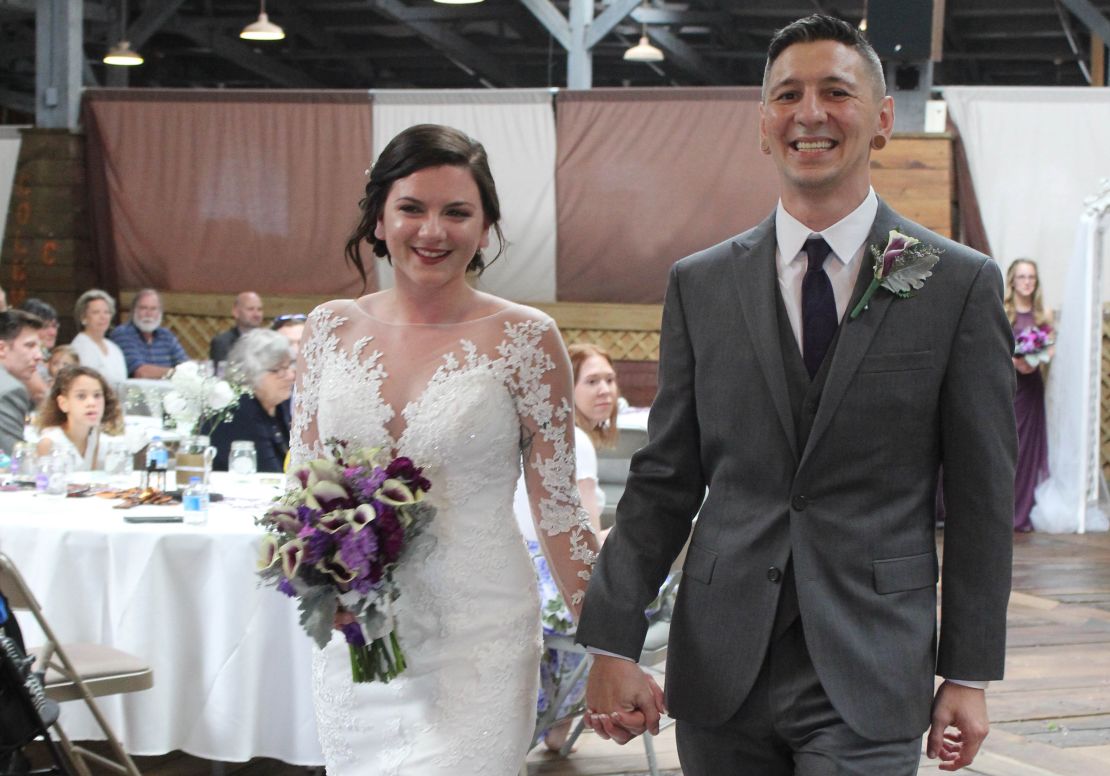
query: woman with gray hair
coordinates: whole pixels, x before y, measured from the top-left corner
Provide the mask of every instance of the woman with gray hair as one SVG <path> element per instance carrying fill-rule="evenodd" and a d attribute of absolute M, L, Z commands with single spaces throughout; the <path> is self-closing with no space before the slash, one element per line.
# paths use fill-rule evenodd
<path fill-rule="evenodd" d="M 116 312 L 116 303 L 112 296 L 100 289 L 90 289 L 79 296 L 74 309 L 74 320 L 82 330 L 70 344 L 76 353 L 82 365 L 96 369 L 114 389 L 118 389 L 128 377 L 124 356 L 118 345 L 106 337 Z"/>
<path fill-rule="evenodd" d="M 213 431 L 210 443 L 217 449 L 213 464 L 214 470 L 227 471 L 231 442 L 236 441 L 251 441 L 255 445 L 258 472 L 282 472 L 289 444 L 290 400 L 294 378 L 294 365 L 289 340 L 277 332 L 264 329 L 256 329 L 242 336 L 235 344 L 229 355 L 229 372 L 249 388 L 249 392 L 243 394 L 234 413 Z"/>

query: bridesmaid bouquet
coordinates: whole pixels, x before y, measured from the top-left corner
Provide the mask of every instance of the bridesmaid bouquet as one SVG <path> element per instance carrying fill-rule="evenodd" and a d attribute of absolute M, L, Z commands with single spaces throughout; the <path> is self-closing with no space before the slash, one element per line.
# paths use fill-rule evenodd
<path fill-rule="evenodd" d="M 1052 328 L 1047 325 L 1027 327 L 1015 337 L 1015 356 L 1024 358 L 1029 365 L 1035 367 L 1049 362 L 1051 357 L 1049 349 L 1053 343 Z"/>
<path fill-rule="evenodd" d="M 321 649 L 330 641 L 338 612 L 348 613 L 352 620 L 342 627 L 350 652 L 354 682 L 389 681 L 407 668 L 390 613 L 391 603 L 401 594 L 392 574 L 399 564 L 430 549 L 431 537 L 422 536 L 436 509 L 423 499 L 432 485 L 408 457 L 384 458 L 380 449 L 349 450 L 346 442 L 328 440 L 328 456 L 311 461 L 291 473 L 292 488 L 256 522 L 265 528 L 258 571 L 263 580 L 288 596 L 299 600 L 300 623 Z"/>

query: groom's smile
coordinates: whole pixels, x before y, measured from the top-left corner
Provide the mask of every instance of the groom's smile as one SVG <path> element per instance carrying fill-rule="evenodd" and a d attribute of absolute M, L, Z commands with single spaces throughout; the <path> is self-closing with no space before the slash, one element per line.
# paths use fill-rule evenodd
<path fill-rule="evenodd" d="M 893 121 L 893 112 L 870 75 L 862 57 L 853 48 L 835 41 L 823 40 L 790 45 L 772 64 L 761 109 L 760 132 L 765 150 L 773 157 L 782 177 L 784 201 L 789 200 L 792 190 L 821 189 L 850 201 L 860 201 L 868 190 L 870 144 L 874 136 L 888 130 Z"/>

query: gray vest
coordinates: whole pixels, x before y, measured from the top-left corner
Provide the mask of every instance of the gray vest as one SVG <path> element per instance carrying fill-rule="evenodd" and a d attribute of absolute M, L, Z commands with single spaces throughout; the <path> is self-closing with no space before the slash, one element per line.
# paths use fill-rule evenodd
<path fill-rule="evenodd" d="M 780 293 L 776 292 L 776 305 L 780 344 L 790 405 L 796 432 L 796 442 L 799 455 L 804 451 L 812 428 L 842 326 L 837 331 L 821 366 L 811 381 L 807 371 Z M 792 563 L 789 563 L 783 577 L 783 584 L 772 632 L 773 643 L 799 615 L 796 586 Z"/>

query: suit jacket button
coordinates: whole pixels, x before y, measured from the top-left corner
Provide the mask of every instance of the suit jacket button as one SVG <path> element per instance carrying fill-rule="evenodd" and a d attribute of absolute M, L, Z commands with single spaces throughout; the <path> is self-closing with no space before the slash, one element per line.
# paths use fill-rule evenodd
<path fill-rule="evenodd" d="M 774 583 L 778 583 L 782 577 L 782 573 L 779 568 L 773 566 L 768 569 L 767 573 L 767 577 L 770 582 Z"/>
<path fill-rule="evenodd" d="M 807 498 L 801 495 L 797 495 L 793 497 L 791 504 L 792 508 L 796 511 L 804 511 L 807 506 Z"/>

